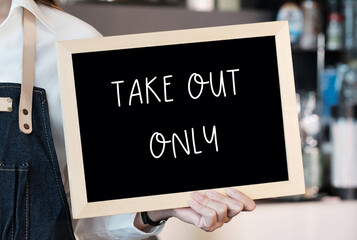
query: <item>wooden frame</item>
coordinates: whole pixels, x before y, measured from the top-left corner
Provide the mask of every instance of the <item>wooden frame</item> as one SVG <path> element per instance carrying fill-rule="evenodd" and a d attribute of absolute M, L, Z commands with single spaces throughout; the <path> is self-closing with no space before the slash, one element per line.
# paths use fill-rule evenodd
<path fill-rule="evenodd" d="M 77 112 L 77 106 L 72 59 L 72 54 L 87 52 L 107 51 L 115 49 L 127 49 L 154 46 L 213 41 L 219 40 L 249 38 L 265 36 L 275 36 L 282 106 L 284 130 L 286 135 L 285 140 L 289 180 L 287 181 L 239 186 L 235 188 L 255 199 L 301 194 L 305 191 L 297 113 L 293 72 L 288 24 L 286 21 L 272 22 L 196 29 L 128 35 L 82 40 L 64 41 L 57 43 L 58 62 L 59 74 L 61 84 L 63 116 L 65 134 L 67 158 L 69 174 L 73 218 L 83 218 L 149 210 L 185 207 L 192 193 L 192 191 L 159 195 L 94 202 L 87 202 L 87 196 L 80 133 L 80 129 Z M 225 188 L 214 189 L 223 193 Z"/>

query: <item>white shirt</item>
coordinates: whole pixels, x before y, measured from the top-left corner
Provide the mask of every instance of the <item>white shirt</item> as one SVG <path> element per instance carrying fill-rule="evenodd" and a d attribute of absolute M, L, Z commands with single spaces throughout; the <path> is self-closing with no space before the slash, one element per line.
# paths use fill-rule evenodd
<path fill-rule="evenodd" d="M 61 171 L 63 181 L 68 198 L 69 196 L 68 178 L 66 166 L 65 149 L 61 109 L 60 102 L 60 93 L 55 44 L 56 41 L 76 39 L 101 37 L 101 34 L 92 27 L 80 20 L 70 15 L 56 9 L 41 4 L 37 5 L 33 0 L 12 0 L 10 12 L 7 18 L 0 26 L 0 82 L 17 83 L 22 83 L 22 53 L 23 31 L 22 21 L 23 21 L 23 7 L 32 12 L 36 17 L 36 31 L 37 36 L 36 47 L 35 78 L 34 86 L 46 89 L 47 94 L 51 128 Z M 139 231 L 133 224 L 136 213 L 72 221 L 77 239 L 93 239 L 97 240 L 104 239 L 142 239 L 157 234 L 161 231 L 162 227 L 153 228 L 151 233 L 146 233 Z"/>

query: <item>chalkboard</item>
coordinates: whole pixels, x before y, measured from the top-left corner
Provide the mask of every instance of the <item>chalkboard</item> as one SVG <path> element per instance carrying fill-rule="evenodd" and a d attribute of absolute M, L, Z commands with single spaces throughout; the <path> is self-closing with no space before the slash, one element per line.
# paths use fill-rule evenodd
<path fill-rule="evenodd" d="M 303 193 L 304 188 L 290 47 L 286 21 L 141 34 L 59 42 L 57 46 L 60 78 L 62 89 L 62 103 L 73 212 L 75 218 L 80 218 L 186 206 L 192 192 L 213 189 L 223 192 L 226 187 L 236 187 L 255 199 Z"/>

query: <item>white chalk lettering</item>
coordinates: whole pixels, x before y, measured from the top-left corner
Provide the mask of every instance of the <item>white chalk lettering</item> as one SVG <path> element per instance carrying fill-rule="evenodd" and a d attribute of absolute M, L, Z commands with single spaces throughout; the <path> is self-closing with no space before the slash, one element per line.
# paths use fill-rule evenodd
<path fill-rule="evenodd" d="M 210 84 L 211 90 L 212 92 L 215 97 L 219 97 L 220 96 L 222 91 L 223 91 L 223 94 L 225 98 L 226 96 L 226 92 L 225 88 L 224 81 L 223 71 L 220 71 L 220 76 L 219 89 L 218 93 L 215 93 L 213 85 L 213 81 L 212 72 L 210 72 Z"/>
<path fill-rule="evenodd" d="M 188 92 L 192 99 L 198 99 L 201 95 L 203 91 L 203 88 L 205 84 L 209 84 L 209 82 L 207 81 L 205 82 L 200 74 L 194 73 L 192 73 L 188 81 Z M 192 79 L 193 79 L 195 83 L 201 86 L 199 93 L 195 96 L 194 97 L 191 91 L 191 90 Z"/>
<path fill-rule="evenodd" d="M 120 94 L 119 85 L 120 83 L 124 83 L 124 81 L 114 81 L 110 83 L 115 84 L 116 84 L 117 94 L 118 107 L 122 106 L 121 105 Z"/>
<path fill-rule="evenodd" d="M 184 152 L 188 155 L 192 154 L 191 150 L 191 146 L 193 150 L 193 154 L 198 155 L 196 154 L 200 154 L 205 150 L 202 146 L 205 142 L 207 144 L 211 144 L 214 142 L 216 152 L 219 152 L 218 146 L 218 142 L 216 126 L 214 125 L 212 128 L 212 130 L 210 138 L 207 137 L 207 133 L 205 125 L 202 128 L 202 135 L 196 133 L 195 129 L 191 127 L 191 137 L 190 139 L 186 129 L 184 132 L 184 140 L 181 139 L 177 133 L 172 133 L 170 139 L 169 137 L 168 141 L 162 133 L 156 132 L 151 136 L 150 143 L 150 151 L 152 156 L 157 159 L 163 156 L 164 153 L 168 144 L 171 144 L 172 151 L 174 158 L 177 158 L 177 151 L 180 146 Z M 155 148 L 160 150 L 158 152 L 154 152 L 154 144 L 155 146 L 159 145 L 159 147 Z M 204 150 L 198 150 L 198 143 L 201 143 L 201 147 Z"/>
<path fill-rule="evenodd" d="M 175 158 L 177 158 L 176 149 L 176 144 L 175 140 L 177 140 L 180 144 L 182 148 L 186 153 L 188 155 L 190 155 L 190 148 L 187 134 L 187 130 L 184 130 L 185 137 L 186 143 L 186 145 L 183 144 L 183 143 L 176 133 L 173 133 L 172 136 L 172 142 L 173 154 Z"/>
<path fill-rule="evenodd" d="M 136 79 L 133 84 L 129 99 L 129 106 L 131 106 L 132 98 L 136 96 L 139 96 L 140 101 L 141 105 L 143 103 L 142 94 L 141 96 L 141 91 L 138 79 Z M 135 88 L 137 92 L 135 94 L 134 92 Z"/>
<path fill-rule="evenodd" d="M 236 95 L 236 91 L 235 78 L 235 74 L 234 73 L 239 71 L 239 69 L 233 69 L 231 70 L 227 70 L 227 72 L 231 72 L 232 74 L 232 80 L 233 90 L 233 94 Z"/>
<path fill-rule="evenodd" d="M 165 102 L 171 102 L 175 100 L 173 99 L 168 99 L 167 96 L 167 86 L 172 84 L 169 82 L 167 82 L 167 78 L 171 78 L 174 76 L 170 75 L 168 75 L 163 77 L 164 85 L 164 94 Z"/>
<path fill-rule="evenodd" d="M 203 151 L 198 151 L 196 147 L 196 142 L 195 137 L 194 128 L 191 128 L 192 143 L 194 152 L 194 154 L 201 154 L 202 152 Z M 204 131 L 204 127 L 203 125 L 203 129 Z M 205 136 L 205 133 L 204 134 Z"/>
<path fill-rule="evenodd" d="M 211 144 L 214 140 L 215 144 L 216 152 L 220 151 L 218 150 L 218 146 L 217 135 L 216 126 L 213 126 L 212 133 L 210 140 L 209 141 L 206 135 L 205 125 L 204 127 L 203 125 L 203 131 L 204 137 L 207 143 Z"/>
<path fill-rule="evenodd" d="M 163 92 L 160 99 L 160 92 L 155 90 L 153 86 L 154 82 L 159 80 L 157 76 L 150 78 L 145 76 L 145 83 L 143 82 L 140 83 L 139 79 L 135 79 L 132 83 L 131 90 L 127 104 L 131 106 L 135 97 L 139 99 L 140 104 L 144 104 L 143 98 L 145 98 L 145 103 L 147 104 L 151 103 L 150 99 L 156 99 L 157 102 L 162 102 L 161 98 L 166 102 L 173 102 L 174 99 L 168 97 L 168 86 L 171 86 L 170 78 L 173 78 L 173 75 L 167 75 L 162 77 Z M 118 86 L 121 84 L 126 84 L 130 81 L 119 80 L 121 81 L 113 81 L 110 83 L 116 85 L 116 91 L 118 106 L 120 108 L 123 104 L 123 100 L 121 94 L 121 88 Z M 145 96 L 142 95 L 145 94 Z"/>
<path fill-rule="evenodd" d="M 150 151 L 153 157 L 158 158 L 160 158 L 163 154 L 165 150 L 166 144 L 170 143 L 172 141 L 166 141 L 164 137 L 161 133 L 155 132 L 152 136 L 150 140 Z M 160 154 L 156 155 L 153 150 L 152 145 L 153 147 L 153 141 L 155 137 L 155 141 L 161 144 L 162 146 Z"/>
<path fill-rule="evenodd" d="M 228 93 L 233 93 L 233 95 L 237 95 L 236 83 L 237 79 L 236 73 L 240 71 L 239 69 L 230 69 L 226 70 L 220 70 L 218 75 L 211 71 L 203 75 L 196 73 L 191 74 L 187 82 L 187 88 L 190 98 L 195 100 L 200 98 L 206 89 L 215 97 L 227 97 Z M 128 81 L 130 85 L 132 83 L 131 90 L 127 104 L 131 106 L 135 97 L 139 99 L 139 104 L 147 104 L 151 103 L 153 99 L 159 102 L 174 102 L 173 98 L 168 96 L 168 88 L 171 84 L 170 80 L 173 78 L 173 75 L 166 75 L 161 77 L 155 76 L 150 78 L 145 76 L 145 81 L 140 83 L 139 79 L 136 79 L 132 82 Z M 112 81 L 111 84 L 116 85 L 118 107 L 121 107 L 125 102 L 121 94 L 121 84 L 129 84 L 123 80 L 118 81 Z M 161 78 L 162 90 L 161 91 L 157 91 L 154 86 L 158 87 L 160 83 Z M 231 85 L 226 83 L 231 79 Z M 227 91 L 230 87 L 233 91 Z M 211 86 L 208 88 L 204 87 L 207 85 Z M 145 103 L 143 99 L 143 98 L 145 98 Z"/>
<path fill-rule="evenodd" d="M 147 84 L 145 84 L 146 88 L 145 86 L 146 90 L 146 103 L 149 104 L 149 90 L 151 91 L 154 96 L 155 96 L 159 103 L 160 102 L 161 102 L 160 98 L 158 96 L 155 91 L 151 88 L 150 84 L 156 80 L 157 79 L 156 75 L 155 77 L 151 79 L 152 80 L 148 82 L 148 78 L 146 76 L 145 81 L 146 79 L 145 83 Z"/>
<path fill-rule="evenodd" d="M 187 87 L 188 89 L 189 96 L 193 99 L 198 99 L 202 94 L 204 90 L 205 85 L 210 85 L 210 89 L 212 94 L 216 97 L 220 97 L 222 95 L 223 97 L 227 97 L 226 86 L 225 82 L 226 80 L 224 75 L 224 70 L 220 70 L 220 75 L 219 79 L 218 90 L 215 90 L 214 83 L 215 82 L 214 77 L 212 72 L 209 72 L 209 81 L 205 81 L 203 77 L 200 74 L 196 73 L 192 73 L 189 78 Z M 231 73 L 232 87 L 233 95 L 236 95 L 236 82 L 235 73 L 239 71 L 239 69 L 232 69 L 228 70 L 225 70 L 225 72 L 230 73 Z M 194 94 L 192 90 L 195 88 L 199 89 L 197 94 Z"/>

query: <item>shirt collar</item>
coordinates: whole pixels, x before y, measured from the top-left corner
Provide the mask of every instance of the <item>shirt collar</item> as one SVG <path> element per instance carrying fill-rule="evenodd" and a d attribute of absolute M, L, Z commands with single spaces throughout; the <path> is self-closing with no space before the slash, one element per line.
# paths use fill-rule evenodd
<path fill-rule="evenodd" d="M 53 27 L 45 16 L 40 8 L 36 3 L 34 0 L 12 0 L 12 3 L 9 15 L 11 14 L 13 10 L 19 7 L 21 7 L 25 8 L 34 14 L 37 20 L 41 22 L 45 27 L 53 33 L 55 33 Z"/>

